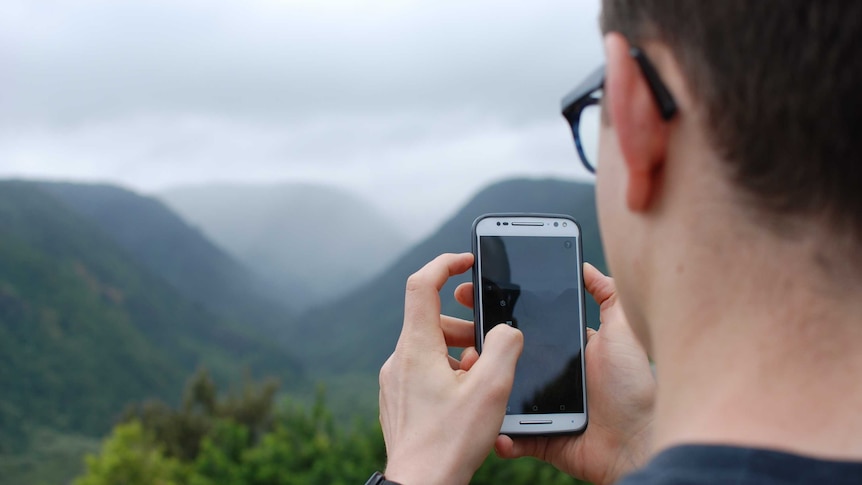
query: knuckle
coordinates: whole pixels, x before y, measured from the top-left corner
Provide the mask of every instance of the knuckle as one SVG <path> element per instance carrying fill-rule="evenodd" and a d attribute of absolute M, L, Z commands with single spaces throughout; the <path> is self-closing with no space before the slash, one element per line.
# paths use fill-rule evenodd
<path fill-rule="evenodd" d="M 486 396 L 489 401 L 494 403 L 506 401 L 509 397 L 511 385 L 507 379 L 495 378 L 497 379 L 488 379 L 486 382 Z"/>
<path fill-rule="evenodd" d="M 522 332 L 514 329 L 509 329 L 514 331 L 507 332 L 509 335 L 510 343 L 514 345 L 523 345 L 524 337 Z"/>
<path fill-rule="evenodd" d="M 414 369 L 421 367 L 420 359 L 409 350 L 404 347 L 404 344 L 399 343 L 394 351 L 381 367 L 378 376 L 378 380 L 381 388 L 390 385 L 394 385 L 401 380 Z"/>
<path fill-rule="evenodd" d="M 495 332 L 493 338 L 500 341 L 498 342 L 507 348 L 512 348 L 523 345 L 523 335 L 520 331 L 504 325 L 498 325 L 493 329 Z"/>
<path fill-rule="evenodd" d="M 414 292 L 425 287 L 427 284 L 426 278 L 424 276 L 420 271 L 409 276 L 406 283 L 406 291 L 409 293 Z"/>
<path fill-rule="evenodd" d="M 392 362 L 393 358 L 391 355 L 384 363 L 381 367 L 378 378 L 379 384 L 382 387 L 389 380 L 393 372 L 392 368 L 393 364 Z"/>

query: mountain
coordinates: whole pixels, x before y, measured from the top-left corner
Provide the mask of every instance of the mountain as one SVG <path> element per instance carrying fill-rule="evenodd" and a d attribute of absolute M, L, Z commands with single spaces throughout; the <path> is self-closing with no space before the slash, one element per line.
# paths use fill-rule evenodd
<path fill-rule="evenodd" d="M 270 282 L 296 308 L 305 308 L 328 301 L 345 294 L 374 275 L 378 269 L 386 266 L 407 247 L 406 240 L 391 223 L 366 201 L 345 191 L 331 187 L 302 184 L 284 184 L 265 186 L 237 185 L 214 185 L 177 188 L 162 192 L 157 195 L 185 219 L 196 225 L 209 237 Z"/>
<path fill-rule="evenodd" d="M 207 366 L 219 382 L 239 382 L 246 368 L 257 374 L 276 374 L 289 386 L 303 381 L 302 366 L 267 336 L 240 321 L 221 317 L 176 289 L 167 279 L 155 274 L 91 220 L 71 209 L 36 183 L 5 181 L 0 182 L 0 454 L 27 447 L 27 437 L 35 428 L 97 436 L 105 432 L 126 403 L 152 397 L 174 400 L 182 388 L 184 378 L 199 366 Z"/>
<path fill-rule="evenodd" d="M 584 260 L 604 270 L 605 264 L 597 223 L 593 184 L 554 180 L 535 180 L 517 179 L 497 183 L 482 191 L 433 235 L 398 259 L 389 269 L 357 290 L 326 306 L 306 313 L 298 319 L 303 332 L 292 337 L 302 342 L 299 355 L 308 366 L 324 375 L 361 371 L 375 373 L 394 348 L 402 324 L 404 289 L 406 278 L 440 253 L 469 251 L 472 221 L 480 215 L 492 212 L 539 212 L 562 213 L 574 216 L 583 229 Z M 472 320 L 472 313 L 454 302 L 452 294 L 458 283 L 471 280 L 469 272 L 448 282 L 442 293 L 443 312 Z M 592 300 L 587 296 L 587 319 L 594 327 L 598 322 L 598 310 Z"/>
<path fill-rule="evenodd" d="M 274 289 L 255 274 L 211 242 L 198 230 L 190 226 L 160 201 L 114 186 L 71 183 L 37 182 L 38 186 L 78 214 L 94 224 L 150 272 L 165 279 L 185 297 L 202 305 L 212 312 L 268 332 L 280 332 L 291 323 L 290 309 Z"/>

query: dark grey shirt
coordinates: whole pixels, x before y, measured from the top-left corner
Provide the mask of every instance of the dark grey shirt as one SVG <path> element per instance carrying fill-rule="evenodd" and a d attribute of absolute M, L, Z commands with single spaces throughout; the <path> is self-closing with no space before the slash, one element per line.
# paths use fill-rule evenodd
<path fill-rule="evenodd" d="M 618 485 L 662 485 L 707 484 L 740 485 L 835 484 L 862 485 L 862 462 L 832 461 L 819 459 L 772 450 L 708 445 L 686 445 L 668 449 L 655 456 L 644 468 L 622 479 Z"/>

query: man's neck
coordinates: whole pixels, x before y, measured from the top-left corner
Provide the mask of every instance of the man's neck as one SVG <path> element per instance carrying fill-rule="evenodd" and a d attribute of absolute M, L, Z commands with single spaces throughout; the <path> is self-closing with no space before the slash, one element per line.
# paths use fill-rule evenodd
<path fill-rule="evenodd" d="M 669 296 L 652 309 L 652 349 L 658 375 L 659 391 L 656 408 L 655 451 L 682 443 L 716 443 L 771 448 L 824 458 L 862 460 L 862 321 L 862 293 L 835 298 L 814 282 L 805 252 L 796 245 L 780 248 L 764 244 L 759 255 L 757 241 L 733 256 L 704 257 L 703 253 L 687 260 L 695 262 L 657 285 L 655 290 Z M 785 259 L 775 252 L 788 251 Z M 690 251 L 704 251 L 702 245 Z"/>

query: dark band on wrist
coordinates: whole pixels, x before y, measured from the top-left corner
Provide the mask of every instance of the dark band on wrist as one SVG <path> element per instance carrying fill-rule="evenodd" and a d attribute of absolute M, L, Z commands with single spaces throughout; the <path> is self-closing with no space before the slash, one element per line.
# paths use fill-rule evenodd
<path fill-rule="evenodd" d="M 377 471 L 369 478 L 365 485 L 401 485 L 399 483 L 387 480 L 386 479 L 383 474 Z"/>

